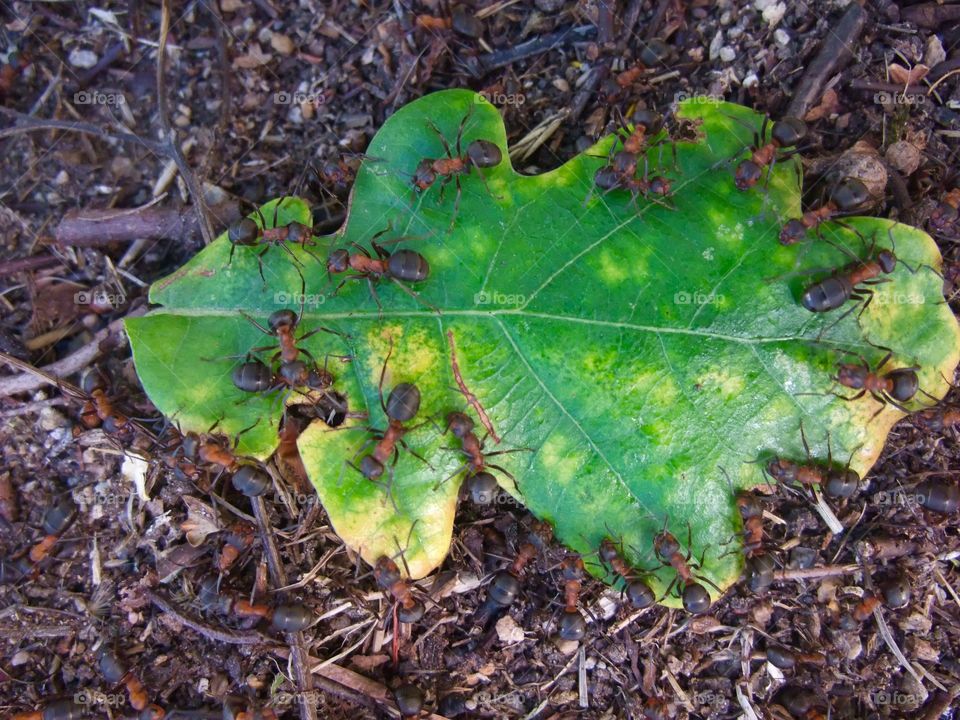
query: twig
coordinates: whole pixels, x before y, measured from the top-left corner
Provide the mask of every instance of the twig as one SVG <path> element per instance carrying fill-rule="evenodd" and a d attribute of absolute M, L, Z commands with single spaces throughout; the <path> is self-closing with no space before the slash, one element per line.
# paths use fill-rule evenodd
<path fill-rule="evenodd" d="M 819 99 L 823 87 L 829 76 L 847 64 L 853 56 L 852 48 L 856 43 L 865 25 L 867 15 L 864 9 L 857 3 L 851 3 L 839 21 L 829 29 L 816 57 L 810 62 L 804 75 L 793 92 L 793 99 L 787 109 L 787 115 L 803 118 L 812 105 Z"/>
<path fill-rule="evenodd" d="M 150 206 L 123 210 L 111 209 L 107 210 L 95 209 L 68 211 L 60 222 L 55 231 L 56 242 L 62 246 L 82 246 L 89 247 L 142 239 L 146 240 L 169 239 L 184 240 L 202 232 L 195 206 L 157 208 L 151 202 Z M 228 201 L 209 208 L 210 213 L 225 226 L 240 217 L 241 213 L 238 203 Z"/>
<path fill-rule="evenodd" d="M 547 52 L 557 47 L 576 41 L 587 41 L 593 39 L 596 34 L 596 26 L 587 26 L 571 27 L 546 35 L 541 35 L 533 39 L 510 48 L 489 53 L 480 57 L 480 64 L 483 70 L 487 72 L 539 54 Z"/>
<path fill-rule="evenodd" d="M 62 263 L 60 259 L 51 255 L 37 255 L 29 257 L 14 259 L 0 263 L 0 276 L 6 276 L 14 273 L 41 269 L 53 266 Z"/>
<path fill-rule="evenodd" d="M 121 142 L 131 142 L 141 145 L 152 153 L 166 157 L 171 157 L 171 150 L 166 144 L 144 139 L 136 135 L 121 132 L 113 133 L 90 123 L 33 118 L 8 108 L 0 107 L 0 113 L 14 118 L 17 124 L 7 128 L 0 129 L 0 139 L 24 133 L 49 130 L 64 130 L 94 135 L 106 140 Z"/>
<path fill-rule="evenodd" d="M 121 331 L 124 318 L 118 318 L 97 333 L 90 342 L 69 356 L 41 368 L 36 368 L 12 356 L 0 352 L 0 360 L 27 372 L 24 374 L 0 378 L 0 397 L 26 392 L 30 392 L 46 384 L 76 388 L 60 379 L 74 374 L 89 366 L 101 353 L 101 346 L 113 333 Z M 136 317 L 146 313 L 146 307 L 140 307 L 130 313 L 125 317 Z"/>
<path fill-rule="evenodd" d="M 855 573 L 861 570 L 860 565 L 854 564 L 836 565 L 799 569 L 789 569 L 776 572 L 774 576 L 776 580 L 807 580 L 846 575 Z"/>
<path fill-rule="evenodd" d="M 230 644 L 243 645 L 253 645 L 258 644 L 275 645 L 277 641 L 255 630 L 229 630 L 211 626 L 186 614 L 172 602 L 155 592 L 147 590 L 147 596 L 154 605 L 162 611 L 171 615 L 184 625 L 203 635 L 209 639 Z"/>
<path fill-rule="evenodd" d="M 467 387 L 462 377 L 458 364 L 456 354 L 456 348 L 452 330 L 447 330 L 447 337 L 451 353 L 451 363 L 454 375 L 461 392 L 469 404 L 474 408 L 487 431 L 498 445 L 501 441 L 500 437 L 497 434 L 489 417 L 478 399 Z"/>

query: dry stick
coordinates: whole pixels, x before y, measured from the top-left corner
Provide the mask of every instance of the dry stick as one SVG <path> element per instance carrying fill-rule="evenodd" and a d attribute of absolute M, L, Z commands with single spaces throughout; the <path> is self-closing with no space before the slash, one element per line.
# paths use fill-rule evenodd
<path fill-rule="evenodd" d="M 202 192 L 178 145 L 176 133 L 170 125 L 166 100 L 165 72 L 166 46 L 169 32 L 170 4 L 169 0 L 162 0 L 160 36 L 158 45 L 156 78 L 158 109 L 158 117 L 170 154 L 176 164 L 196 207 L 202 233 L 206 244 L 211 244 L 214 239 L 213 230 L 208 215 Z"/>
<path fill-rule="evenodd" d="M 317 720 L 316 706 L 311 697 L 311 692 L 313 688 L 312 677 L 306 668 L 308 655 L 304 647 L 303 632 L 285 633 L 290 649 L 290 661 L 295 675 L 300 715 L 303 720 Z M 286 574 L 276 546 L 265 501 L 262 495 L 250 499 L 257 522 L 262 544 L 264 548 L 271 577 L 274 587 L 283 587 L 288 584 Z"/>
<path fill-rule="evenodd" d="M 860 566 L 856 564 L 849 564 L 847 565 L 835 565 L 802 569 L 791 569 L 775 572 L 774 576 L 776 580 L 806 580 L 815 579 L 853 574 L 861 570 Z"/>
<path fill-rule="evenodd" d="M 5 353 L 0 352 L 0 360 L 26 372 L 24 374 L 0 378 L 0 397 L 36 390 L 46 384 L 56 385 L 61 387 L 76 388 L 60 379 L 74 374 L 90 365 L 101 353 L 101 346 L 113 333 L 121 331 L 124 318 L 118 318 L 97 333 L 89 343 L 69 356 L 41 368 L 37 368 Z M 124 317 L 136 317 L 146 313 L 146 308 L 142 306 Z"/>
<path fill-rule="evenodd" d="M 793 99 L 787 109 L 787 115 L 799 118 L 803 118 L 812 105 L 820 98 L 823 87 L 829 76 L 847 64 L 853 56 L 852 46 L 857 42 L 866 22 L 866 12 L 858 3 L 851 3 L 847 10 L 833 28 L 829 29 L 817 55 L 811 63 L 793 93 Z"/>
<path fill-rule="evenodd" d="M 6 276 L 14 273 L 48 268 L 63 263 L 60 259 L 51 255 L 39 255 L 28 257 L 15 259 L 0 263 L 0 276 Z"/>
<path fill-rule="evenodd" d="M 482 423 L 492 438 L 498 444 L 502 441 L 495 431 L 492 422 L 478 399 L 467 387 L 460 372 L 456 356 L 456 350 L 454 338 L 452 330 L 447 330 L 447 337 L 451 352 L 451 363 L 454 375 L 461 392 L 467 401 L 474 409 L 477 413 Z"/>
<path fill-rule="evenodd" d="M 114 133 L 89 123 L 44 119 L 37 119 L 0 106 L 0 112 L 15 119 L 17 124 L 7 128 L 0 129 L 0 139 L 28 132 L 51 130 L 64 130 L 94 135 L 106 140 L 129 142 L 139 144 L 154 154 L 170 157 L 169 147 L 165 144 L 143 139 L 137 135 L 121 132 Z"/>
<path fill-rule="evenodd" d="M 254 630 L 229 630 L 212 626 L 188 615 L 171 601 L 155 592 L 147 590 L 147 596 L 154 605 L 162 611 L 171 615 L 181 623 L 201 634 L 209 639 L 230 644 L 245 645 L 253 645 L 257 644 L 274 645 L 275 639 Z"/>
<path fill-rule="evenodd" d="M 113 209 L 106 210 L 100 209 L 75 210 L 67 212 L 57 227 L 55 233 L 56 242 L 62 246 L 79 246 L 90 247 L 134 240 L 184 240 L 203 232 L 197 216 L 198 209 L 193 206 L 162 208 L 151 206 L 123 210 Z M 207 209 L 217 220 L 226 225 L 242 216 L 237 202 L 227 201 Z"/>

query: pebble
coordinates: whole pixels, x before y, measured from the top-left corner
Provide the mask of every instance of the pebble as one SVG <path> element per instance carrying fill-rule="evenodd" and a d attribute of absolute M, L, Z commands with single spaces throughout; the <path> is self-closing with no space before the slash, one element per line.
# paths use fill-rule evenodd
<path fill-rule="evenodd" d="M 759 79 L 756 73 L 751 70 L 743 80 L 742 85 L 743 87 L 748 89 L 757 86 L 759 83 Z"/>
<path fill-rule="evenodd" d="M 712 40 L 709 46 L 708 55 L 710 60 L 716 59 L 718 56 L 720 51 L 723 46 L 724 38 L 722 31 L 718 31 Z"/>
<path fill-rule="evenodd" d="M 886 151 L 886 158 L 890 164 L 904 175 L 908 176 L 917 170 L 921 162 L 922 157 L 918 148 L 912 144 L 906 141 L 898 141 L 889 146 Z"/>
<path fill-rule="evenodd" d="M 95 66 L 98 61 L 98 56 L 94 51 L 78 48 L 76 48 L 70 52 L 68 59 L 69 63 L 74 67 L 85 69 L 89 69 Z"/>
<path fill-rule="evenodd" d="M 61 427 L 66 427 L 69 423 L 68 419 L 56 409 L 49 407 L 44 407 L 40 413 L 40 428 L 48 432 Z"/>
<path fill-rule="evenodd" d="M 774 39 L 776 43 L 782 46 L 786 46 L 790 42 L 791 38 L 789 33 L 785 29 L 780 28 L 775 31 L 774 35 Z"/>
<path fill-rule="evenodd" d="M 274 50 L 283 55 L 289 55 L 293 53 L 295 49 L 295 45 L 291 38 L 286 35 L 277 33 L 273 33 L 270 39 L 270 43 Z"/>
<path fill-rule="evenodd" d="M 786 4 L 782 2 L 771 4 L 762 10 L 762 17 L 770 27 L 775 27 L 783 18 L 786 12 Z"/>
<path fill-rule="evenodd" d="M 499 640 L 506 644 L 515 644 L 523 641 L 525 636 L 523 630 L 510 615 L 505 615 L 496 622 L 496 630 Z"/>
<path fill-rule="evenodd" d="M 720 50 L 719 55 L 720 59 L 725 62 L 732 62 L 736 57 L 736 51 L 731 46 L 725 46 Z"/>

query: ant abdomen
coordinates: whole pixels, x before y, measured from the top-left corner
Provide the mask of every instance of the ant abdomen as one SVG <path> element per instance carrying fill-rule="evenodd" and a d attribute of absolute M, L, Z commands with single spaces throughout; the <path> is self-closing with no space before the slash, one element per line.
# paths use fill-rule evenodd
<path fill-rule="evenodd" d="M 586 635 L 586 622 L 579 610 L 573 610 L 565 610 L 562 615 L 559 623 L 558 634 L 560 639 L 568 641 L 579 641 Z"/>
<path fill-rule="evenodd" d="M 485 140 L 475 140 L 468 144 L 466 152 L 469 159 L 472 165 L 478 168 L 491 168 L 499 165 L 502 160 L 502 153 L 499 147 L 492 142 Z"/>
<path fill-rule="evenodd" d="M 478 505 L 485 505 L 490 504 L 498 492 L 499 486 L 494 476 L 487 472 L 480 472 L 468 477 L 466 481 L 466 486 L 473 502 Z"/>
<path fill-rule="evenodd" d="M 50 535 L 58 535 L 66 528 L 67 522 L 73 514 L 75 507 L 72 501 L 69 497 L 64 497 L 60 502 L 47 510 L 43 517 L 43 525 L 44 531 Z"/>
<path fill-rule="evenodd" d="M 845 469 L 847 470 L 832 470 L 828 472 L 827 478 L 823 488 L 826 495 L 835 498 L 849 498 L 855 493 L 860 483 L 860 476 L 853 470 Z"/>
<path fill-rule="evenodd" d="M 785 117 L 774 123 L 771 132 L 771 138 L 781 147 L 786 147 L 795 146 L 805 138 L 807 133 L 807 126 L 803 121 L 795 117 Z"/>
<path fill-rule="evenodd" d="M 254 464 L 244 464 L 235 472 L 232 478 L 233 487 L 239 492 L 248 497 L 256 497 L 264 494 L 269 488 L 272 482 L 270 476 Z"/>
<path fill-rule="evenodd" d="M 400 249 L 390 255 L 387 264 L 389 274 L 396 279 L 411 282 L 418 282 L 428 279 L 430 269 L 428 261 L 420 254 L 412 250 Z"/>
<path fill-rule="evenodd" d="M 299 604 L 280 606 L 274 610 L 271 625 L 275 629 L 284 632 L 298 632 L 303 630 L 309 626 L 313 621 L 314 617 L 310 610 L 305 605 Z"/>
<path fill-rule="evenodd" d="M 892 388 L 888 394 L 897 401 L 904 402 L 911 400 L 919 390 L 919 380 L 915 370 L 904 368 L 891 371 L 887 374 L 887 378 L 892 382 Z"/>
<path fill-rule="evenodd" d="M 651 588 L 644 582 L 640 580 L 634 580 L 627 585 L 626 592 L 627 599 L 634 608 L 639 610 L 649 607 L 655 603 L 656 599 L 655 595 Z"/>
<path fill-rule="evenodd" d="M 228 231 L 228 239 L 233 245 L 252 246 L 257 245 L 259 240 L 260 230 L 256 222 L 249 218 L 242 218 L 229 226 Z"/>
<path fill-rule="evenodd" d="M 419 600 L 414 599 L 408 605 L 401 604 L 398 609 L 398 621 L 405 623 L 413 623 L 419 621 L 425 613 L 425 604 Z"/>
<path fill-rule="evenodd" d="M 838 184 L 831 194 L 831 198 L 839 210 L 843 212 L 853 212 L 868 202 L 871 196 L 867 187 L 862 181 L 856 178 L 846 178 Z"/>
<path fill-rule="evenodd" d="M 851 297 L 853 286 L 845 277 L 837 276 L 831 276 L 814 284 L 804 292 L 801 298 L 801 303 L 806 310 L 813 312 L 827 312 L 839 308 Z"/>
<path fill-rule="evenodd" d="M 422 691 L 416 686 L 412 684 L 404 684 L 394 690 L 394 698 L 399 711 L 404 718 L 416 717 L 422 711 L 424 699 Z"/>
<path fill-rule="evenodd" d="M 930 479 L 923 482 L 917 486 L 917 491 L 922 507 L 931 511 L 942 514 L 951 514 L 956 512 L 960 506 L 960 486 L 953 480 L 942 481 Z"/>
<path fill-rule="evenodd" d="M 748 588 L 753 592 L 761 592 L 767 588 L 773 583 L 775 563 L 772 557 L 766 554 L 761 554 L 748 559 L 746 563 L 745 574 Z"/>
<path fill-rule="evenodd" d="M 421 397 L 420 392 L 416 385 L 409 383 L 400 383 L 393 389 L 388 398 L 386 406 L 386 414 L 390 419 L 400 422 L 404 422 L 413 418 L 419 410 Z"/>
<path fill-rule="evenodd" d="M 260 361 L 249 361 L 235 367 L 232 373 L 232 379 L 234 386 L 245 392 L 260 393 L 269 389 L 273 383 L 273 373 L 270 368 Z"/>
<path fill-rule="evenodd" d="M 384 471 L 384 465 L 370 454 L 361 459 L 360 470 L 364 477 L 368 479 L 377 479 L 381 477 Z"/>
<path fill-rule="evenodd" d="M 701 584 L 694 582 L 686 583 L 682 592 L 682 603 L 685 610 L 692 614 L 699 614 L 707 611 L 712 603 L 709 594 Z"/>
<path fill-rule="evenodd" d="M 796 664 L 796 655 L 790 650 L 782 646 L 776 645 L 770 645 L 766 651 L 766 659 L 776 667 L 783 670 L 792 669 Z"/>
<path fill-rule="evenodd" d="M 99 669 L 104 678 L 110 683 L 116 684 L 121 682 L 128 672 L 128 668 L 118 656 L 112 651 L 105 647 L 100 649 L 98 664 Z"/>

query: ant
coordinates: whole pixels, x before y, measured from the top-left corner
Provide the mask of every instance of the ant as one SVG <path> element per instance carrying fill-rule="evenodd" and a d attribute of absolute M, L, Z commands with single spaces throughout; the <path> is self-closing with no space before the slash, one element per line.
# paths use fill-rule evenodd
<path fill-rule="evenodd" d="M 474 432 L 475 424 L 471 417 L 462 412 L 454 411 L 447 415 L 447 425 L 446 430 L 450 432 L 462 442 L 460 450 L 467 460 L 446 479 L 448 480 L 466 469 L 468 482 L 485 472 L 488 468 L 495 469 L 515 481 L 514 476 L 502 466 L 490 463 L 489 458 L 499 455 L 530 451 L 530 448 L 519 448 L 508 450 L 501 450 L 489 453 L 484 452 L 484 440 L 479 438 Z M 442 485 L 446 480 L 438 483 L 436 487 Z"/>
<path fill-rule="evenodd" d="M 165 713 L 158 705 L 149 705 L 149 696 L 143 684 L 134 672 L 130 670 L 123 660 L 107 646 L 103 644 L 98 652 L 98 665 L 101 673 L 108 682 L 115 685 L 123 684 L 126 688 L 130 705 L 136 710 L 142 713 L 139 717 L 150 718 L 163 718 Z"/>
<path fill-rule="evenodd" d="M 494 576 L 488 592 L 488 598 L 475 615 L 474 622 L 483 624 L 498 611 L 508 607 L 513 603 L 521 588 L 521 579 L 527 566 L 536 558 L 539 552 L 552 537 L 552 529 L 547 523 L 535 522 L 534 526 L 518 549 L 517 555 L 507 569 L 497 572 Z"/>
<path fill-rule="evenodd" d="M 403 720 L 413 720 L 419 717 L 423 707 L 424 699 L 422 691 L 415 685 L 409 683 L 398 686 L 393 692 L 395 702 Z"/>
<path fill-rule="evenodd" d="M 788 670 L 793 668 L 799 663 L 809 664 L 821 667 L 825 665 L 827 659 L 823 654 L 818 652 L 808 653 L 796 652 L 784 646 L 775 644 L 769 644 L 764 654 L 766 660 L 776 667 L 782 670 Z"/>
<path fill-rule="evenodd" d="M 58 504 L 50 508 L 45 512 L 43 520 L 43 529 L 47 533 L 41 540 L 31 547 L 28 556 L 33 565 L 37 565 L 47 558 L 55 545 L 69 526 L 75 517 L 75 506 L 69 498 L 64 497 Z"/>
<path fill-rule="evenodd" d="M 479 176 L 488 192 L 490 191 L 483 173 L 478 170 L 497 167 L 502 162 L 502 152 L 495 143 L 480 139 L 471 141 L 464 152 L 461 147 L 463 133 L 473 110 L 472 106 L 460 122 L 455 143 L 456 155 L 439 129 L 432 121 L 428 121 L 428 125 L 438 137 L 443 147 L 446 157 L 440 158 L 426 158 L 420 161 L 413 176 L 414 193 L 426 191 L 440 179 L 440 200 L 442 201 L 445 188 L 451 182 L 455 182 L 456 196 L 450 226 L 452 228 L 457 215 L 462 193 L 461 176 L 469 175 L 473 168 L 477 168 Z"/>
<path fill-rule="evenodd" d="M 827 202 L 820 206 L 804 212 L 801 218 L 789 220 L 780 231 L 779 238 L 779 243 L 786 246 L 800 243 L 809 229 L 816 228 L 819 234 L 821 224 L 826 221 L 839 216 L 852 214 L 863 207 L 871 197 L 869 191 L 861 180 L 854 178 L 846 178 L 833 189 Z"/>
<path fill-rule="evenodd" d="M 665 565 L 673 568 L 677 576 L 672 580 L 664 596 L 669 595 L 678 581 L 681 587 L 680 596 L 685 610 L 692 614 L 701 614 L 709 609 L 711 602 L 709 593 L 697 579 L 693 572 L 693 568 L 702 568 L 702 560 L 695 564 L 691 565 L 691 551 L 687 551 L 686 555 L 682 554 L 680 544 L 671 533 L 664 529 L 654 537 L 654 548 L 657 555 Z M 692 530 L 688 527 L 688 548 L 692 541 Z M 719 588 L 706 578 L 700 578 L 710 584 L 720 592 Z"/>
<path fill-rule="evenodd" d="M 211 438 L 202 439 L 197 433 L 188 432 L 183 438 L 178 452 L 193 465 L 198 461 L 217 466 L 223 471 L 232 473 L 232 484 L 239 492 L 250 497 L 261 495 L 267 491 L 272 483 L 270 476 L 255 463 L 241 461 L 234 452 L 239 436 L 234 444 L 234 449 L 229 448 L 218 440 Z"/>
<path fill-rule="evenodd" d="M 873 371 L 863 355 L 853 354 L 860 359 L 860 364 L 839 363 L 837 375 L 833 379 L 844 387 L 859 391 L 850 397 L 836 393 L 832 393 L 845 401 L 856 401 L 868 393 L 882 406 L 871 416 L 871 420 L 882 411 L 885 405 L 890 404 L 905 412 L 911 412 L 902 404 L 912 400 L 918 391 L 926 393 L 919 388 L 919 380 L 916 372 L 919 368 L 915 366 L 894 369 L 881 374 L 882 369 L 892 358 L 893 352 L 889 351 L 881 360 Z"/>
<path fill-rule="evenodd" d="M 579 556 L 565 558 L 561 564 L 563 581 L 564 609 L 559 625 L 558 632 L 560 639 L 568 641 L 580 641 L 586 633 L 586 622 L 578 608 L 578 601 L 585 573 L 584 563 Z"/>
<path fill-rule="evenodd" d="M 90 398 L 84 402 L 80 415 L 81 422 L 86 428 L 90 429 L 102 426 L 108 433 L 122 433 L 128 429 L 129 419 L 117 410 L 107 393 L 107 381 L 97 368 L 89 368 L 81 377 L 81 388 Z"/>
<path fill-rule="evenodd" d="M 296 338 L 296 332 L 302 320 L 303 312 L 303 302 L 298 314 L 288 308 L 275 311 L 268 316 L 266 328 L 241 310 L 241 312 L 248 321 L 262 332 L 277 339 L 277 346 L 268 346 L 251 349 L 251 353 L 267 351 L 277 347 L 277 351 L 271 358 L 271 363 L 280 360 L 282 364 L 293 363 L 298 360 L 301 353 L 315 363 L 314 359 L 311 353 L 299 344 L 320 331 L 343 337 L 341 332 L 322 326 L 318 327 Z M 305 294 L 301 291 L 301 301 L 305 298 Z"/>
<path fill-rule="evenodd" d="M 389 253 L 382 245 L 404 241 L 408 237 L 399 237 L 388 241 L 378 242 L 378 238 L 392 229 L 388 227 L 372 236 L 370 243 L 377 257 L 373 258 L 366 249 L 356 243 L 350 243 L 358 252 L 351 254 L 348 250 L 341 248 L 333 250 L 328 257 L 327 264 L 328 275 L 345 273 L 349 270 L 355 273 L 344 278 L 332 293 L 336 294 L 348 280 L 366 280 L 371 295 L 382 313 L 382 306 L 375 289 L 375 283 L 385 278 L 390 279 L 407 294 L 439 314 L 438 309 L 424 300 L 404 283 L 424 282 L 429 276 L 430 268 L 428 261 L 419 253 L 405 248 Z"/>
<path fill-rule="evenodd" d="M 956 227 L 958 219 L 960 216 L 960 188 L 953 188 L 944 195 L 941 201 L 929 216 L 928 220 L 930 228 L 936 233 L 940 234 L 945 233 Z"/>
<path fill-rule="evenodd" d="M 273 606 L 253 603 L 243 598 L 220 592 L 216 578 L 208 577 L 201 583 L 198 599 L 203 609 L 223 615 L 232 615 L 244 619 L 264 620 L 269 622 L 271 628 L 280 632 L 291 633 L 299 632 L 310 626 L 316 618 L 307 606 L 298 603 L 294 604 Z"/>
<path fill-rule="evenodd" d="M 749 158 L 739 163 L 735 171 L 735 185 L 738 190 L 745 191 L 753 187 L 759 182 L 764 168 L 769 167 L 768 180 L 778 159 L 784 159 L 791 154 L 782 152 L 785 148 L 794 147 L 806 137 L 807 127 L 802 120 L 792 117 L 786 117 L 772 124 L 769 140 L 765 140 L 769 119 L 765 117 L 759 133 L 754 133 L 754 139 Z"/>
<path fill-rule="evenodd" d="M 87 714 L 87 708 L 74 702 L 72 698 L 63 698 L 49 703 L 41 710 L 18 713 L 11 716 L 11 720 L 79 720 Z"/>
<path fill-rule="evenodd" d="M 648 584 L 634 577 L 633 569 L 628 566 L 617 547 L 611 539 L 605 538 L 601 543 L 599 550 L 599 558 L 618 576 L 626 583 L 624 591 L 631 605 L 636 609 L 642 609 L 653 605 L 657 599 Z"/>
<path fill-rule="evenodd" d="M 419 412 L 421 396 L 418 387 L 411 383 L 399 383 L 391 391 L 385 403 L 383 396 L 383 385 L 387 364 L 393 350 L 393 344 L 391 339 L 390 348 L 384 361 L 378 385 L 378 392 L 381 407 L 387 418 L 388 424 L 386 431 L 371 430 L 372 438 L 376 441 L 372 452 L 362 458 L 359 469 L 350 461 L 350 466 L 359 471 L 366 479 L 376 482 L 383 476 L 386 462 L 392 458 L 389 470 L 390 477 L 385 486 L 388 496 L 396 509 L 398 509 L 392 493 L 393 473 L 399 458 L 398 445 L 428 465 L 427 461 L 408 447 L 403 439 L 406 434 L 425 424 L 408 427 L 403 424 L 412 419 Z"/>
<path fill-rule="evenodd" d="M 806 464 L 800 464 L 783 458 L 775 457 L 766 465 L 766 472 L 776 481 L 782 484 L 793 484 L 798 483 L 803 486 L 820 485 L 827 496 L 837 498 L 846 498 L 852 496 L 861 483 L 860 476 L 848 466 L 840 470 L 834 466 L 828 437 L 828 460 L 826 465 L 819 465 L 811 462 L 811 454 L 802 424 L 800 428 L 802 442 L 807 458 Z"/>
<path fill-rule="evenodd" d="M 398 606 L 398 613 L 397 618 L 404 623 L 411 623 L 416 622 L 422 618 L 425 612 L 425 604 L 414 596 L 410 581 L 403 578 L 395 561 L 386 556 L 380 556 L 376 562 L 374 569 L 374 576 L 379 586 L 393 596 Z"/>
<path fill-rule="evenodd" d="M 824 703 L 809 689 L 797 686 L 786 686 L 779 691 L 776 696 L 776 703 L 789 713 L 790 717 L 799 720 L 827 720 L 828 713 L 824 711 Z"/>
<path fill-rule="evenodd" d="M 252 547 L 256 538 L 256 530 L 254 526 L 244 521 L 235 521 L 224 534 L 225 543 L 219 556 L 217 566 L 220 573 L 226 573 L 233 565 L 243 552 Z"/>
<path fill-rule="evenodd" d="M 266 283 L 263 271 L 263 257 L 271 247 L 277 246 L 287 252 L 296 266 L 302 264 L 286 243 L 289 242 L 300 245 L 302 250 L 320 262 L 319 258 L 307 249 L 307 245 L 314 245 L 312 227 L 297 221 L 291 221 L 281 227 L 277 225 L 279 208 L 288 197 L 284 197 L 274 203 L 273 225 L 268 227 L 261 210 L 257 207 L 256 214 L 260 220 L 259 224 L 250 217 L 241 218 L 228 226 L 227 235 L 231 245 L 227 266 L 231 265 L 236 246 L 253 247 L 260 245 L 266 245 L 257 255 L 258 268 L 261 279 Z"/>

